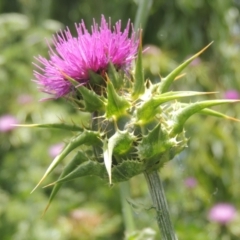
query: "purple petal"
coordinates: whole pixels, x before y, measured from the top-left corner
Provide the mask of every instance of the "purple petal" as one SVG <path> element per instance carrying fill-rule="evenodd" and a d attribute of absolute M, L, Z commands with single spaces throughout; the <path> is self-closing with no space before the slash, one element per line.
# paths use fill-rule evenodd
<path fill-rule="evenodd" d="M 239 99 L 240 97 L 240 93 L 237 91 L 233 89 L 231 90 L 229 90 L 225 92 L 225 98 L 228 99 Z"/>
<path fill-rule="evenodd" d="M 8 115 L 2 115 L 0 118 L 0 132 L 8 132 L 14 129 L 15 128 L 17 127 L 13 125 L 18 123 L 18 120 L 12 115 L 6 114 Z"/>
<path fill-rule="evenodd" d="M 236 210 L 231 204 L 225 203 L 218 203 L 210 209 L 208 216 L 208 218 L 210 221 L 217 222 L 221 224 L 226 224 L 232 220 L 235 216 L 236 212 Z"/>
<path fill-rule="evenodd" d="M 110 62 L 119 69 L 120 68 L 126 71 L 130 68 L 132 60 L 136 57 L 139 41 L 136 37 L 133 28 L 130 36 L 130 20 L 128 23 L 124 31 L 121 31 L 121 21 L 118 21 L 115 25 L 112 31 L 110 21 L 107 23 L 106 19 L 102 15 L 100 26 L 93 20 L 93 25 L 91 28 L 91 33 L 89 33 L 85 26 L 84 21 L 76 25 L 77 37 L 73 37 L 69 29 L 68 28 L 53 37 L 53 46 L 49 46 L 49 59 L 39 56 L 35 59 L 39 62 L 36 65 L 37 69 L 34 74 L 37 83 L 42 91 L 53 95 L 57 98 L 64 96 L 72 91 L 71 83 L 66 78 L 66 76 L 74 79 L 80 83 L 78 84 L 86 84 L 89 80 L 89 70 L 98 73 L 107 71 Z"/>
<path fill-rule="evenodd" d="M 48 151 L 49 155 L 53 158 L 54 158 L 63 150 L 64 144 L 62 143 L 58 143 L 56 144 L 55 144 L 51 146 L 50 147 Z"/>

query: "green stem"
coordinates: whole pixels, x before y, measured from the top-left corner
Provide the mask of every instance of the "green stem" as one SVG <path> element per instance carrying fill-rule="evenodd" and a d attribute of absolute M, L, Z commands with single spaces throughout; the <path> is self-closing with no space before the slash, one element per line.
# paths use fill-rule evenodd
<path fill-rule="evenodd" d="M 136 32 L 139 28 L 144 29 L 145 29 L 145 25 L 146 25 L 149 14 L 150 11 L 153 3 L 153 0 L 139 0 L 138 3 L 138 7 L 134 23 L 134 28 Z"/>
<path fill-rule="evenodd" d="M 170 217 L 168 209 L 168 207 L 162 183 L 159 175 L 157 170 L 155 170 L 151 172 L 146 172 L 144 173 L 148 186 L 152 199 L 154 208 L 156 209 L 158 226 L 159 226 L 162 236 L 163 240 L 177 240 L 177 236 L 175 234 L 174 230 Z"/>
<path fill-rule="evenodd" d="M 125 228 L 127 233 L 130 233 L 134 231 L 135 230 L 135 226 L 134 222 L 132 209 L 130 204 L 128 203 L 126 199 L 130 196 L 130 188 L 129 183 L 127 180 L 126 182 L 122 182 L 119 184 L 120 190 L 121 199 L 122 209 L 123 219 Z"/>

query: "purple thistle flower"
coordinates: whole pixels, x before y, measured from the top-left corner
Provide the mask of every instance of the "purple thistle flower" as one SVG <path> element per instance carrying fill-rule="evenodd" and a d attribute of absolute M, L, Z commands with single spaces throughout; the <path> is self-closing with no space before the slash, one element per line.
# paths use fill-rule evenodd
<path fill-rule="evenodd" d="M 236 210 L 231 204 L 225 203 L 219 203 L 215 205 L 210 209 L 208 216 L 208 219 L 211 221 L 220 223 L 221 224 L 226 224 L 231 221 L 235 217 L 236 211 Z"/>
<path fill-rule="evenodd" d="M 228 99 L 239 99 L 240 97 L 240 93 L 236 90 L 232 89 L 225 92 L 225 98 Z"/>
<path fill-rule="evenodd" d="M 193 177 L 189 177 L 185 179 L 184 183 L 186 187 L 190 188 L 194 188 L 197 184 L 197 180 Z"/>
<path fill-rule="evenodd" d="M 62 143 L 59 143 L 55 144 L 49 147 L 49 148 L 48 152 L 51 157 L 54 158 L 63 150 L 64 144 Z"/>
<path fill-rule="evenodd" d="M 22 94 L 18 96 L 17 100 L 19 104 L 26 104 L 31 103 L 33 99 L 32 96 L 26 94 Z"/>
<path fill-rule="evenodd" d="M 121 32 L 121 21 L 119 20 L 115 25 L 113 32 L 111 29 L 111 22 L 107 23 L 103 15 L 102 17 L 100 27 L 94 20 L 92 25 L 90 34 L 86 28 L 83 19 L 80 24 L 76 24 L 77 37 L 73 37 L 69 29 L 68 28 L 53 38 L 53 48 L 49 46 L 50 52 L 49 51 L 50 58 L 49 60 L 41 56 L 36 58 L 40 64 L 35 64 L 39 70 L 34 72 L 34 76 L 36 77 L 36 82 L 41 86 L 41 90 L 47 93 L 52 94 L 57 98 L 61 97 L 67 94 L 72 90 L 70 81 L 65 77 L 69 77 L 79 82 L 79 85 L 87 84 L 89 80 L 89 70 L 99 74 L 106 72 L 110 62 L 118 69 L 122 69 L 126 72 L 129 70 L 132 60 L 136 57 L 139 41 L 136 37 L 133 29 L 130 38 L 129 35 L 131 24 L 129 20 L 124 32 Z"/>
<path fill-rule="evenodd" d="M 2 115 L 0 118 L 0 132 L 8 132 L 14 129 L 15 128 L 17 127 L 13 125 L 18 123 L 18 121 L 14 116 L 7 114 L 6 115 Z"/>

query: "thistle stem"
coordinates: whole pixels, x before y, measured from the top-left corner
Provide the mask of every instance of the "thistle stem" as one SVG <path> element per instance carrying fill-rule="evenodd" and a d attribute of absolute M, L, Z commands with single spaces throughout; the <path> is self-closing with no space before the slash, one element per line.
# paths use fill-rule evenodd
<path fill-rule="evenodd" d="M 171 221 L 170 218 L 168 207 L 165 195 L 162 182 L 160 178 L 159 174 L 157 170 L 155 170 L 151 172 L 146 172 L 144 173 L 152 199 L 154 208 L 156 209 L 157 217 L 157 222 L 162 235 L 162 239 L 165 240 L 177 240 L 177 236 L 175 234 L 173 226 Z"/>
<path fill-rule="evenodd" d="M 130 205 L 127 201 L 126 199 L 130 196 L 130 188 L 129 183 L 127 180 L 126 182 L 122 182 L 119 184 L 120 190 L 121 200 L 122 210 L 124 225 L 127 233 L 130 233 L 134 231 L 135 230 L 135 226 L 133 217 L 133 213 L 132 209 Z"/>

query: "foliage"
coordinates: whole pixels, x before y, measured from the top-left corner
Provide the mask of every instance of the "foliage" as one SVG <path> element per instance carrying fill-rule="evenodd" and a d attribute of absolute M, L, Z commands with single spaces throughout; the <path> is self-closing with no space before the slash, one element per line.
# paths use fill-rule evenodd
<path fill-rule="evenodd" d="M 50 193 L 48 188 L 29 194 L 51 160 L 47 150 L 51 145 L 67 139 L 67 135 L 57 130 L 50 131 L 46 130 L 17 129 L 7 133 L 0 133 L 0 225 L 1 239 L 39 239 L 122 239 L 124 234 L 123 224 L 121 220 L 121 209 L 117 184 L 110 188 L 99 179 L 90 177 L 65 184 L 59 193 L 59 198 L 54 201 L 44 218 L 39 219 L 46 205 Z M 238 239 L 240 235 L 239 228 L 239 174 L 240 166 L 238 149 L 240 136 L 239 124 L 220 119 L 198 115 L 189 120 L 186 129 L 191 140 L 187 149 L 176 157 L 174 161 L 165 165 L 162 172 L 173 219 L 180 239 Z M 174 83 L 173 90 L 182 90 L 186 86 L 193 91 L 217 91 L 218 96 L 223 97 L 228 89 L 240 90 L 239 66 L 240 62 L 239 47 L 239 1 L 176 0 L 166 1 L 153 1 L 153 6 L 145 29 L 143 43 L 151 47 L 143 53 L 143 61 L 146 76 L 158 79 L 159 75 L 164 76 L 190 55 L 214 40 L 214 44 L 195 62 L 186 69 L 186 75 Z M 2 0 L 0 4 L 0 23 L 1 27 L 0 40 L 0 94 L 1 102 L 0 115 L 11 113 L 15 115 L 20 123 L 51 122 L 63 119 L 68 122 L 86 121 L 86 116 L 76 115 L 76 110 L 61 100 L 50 102 L 37 102 L 42 96 L 31 82 L 33 57 L 39 53 L 48 55 L 45 40 L 64 25 L 71 26 L 83 18 L 89 26 L 94 16 L 98 21 L 102 13 L 106 16 L 112 16 L 112 23 L 121 18 L 124 26 L 128 18 L 134 19 L 138 1 L 126 1 L 114 0 L 105 5 L 105 1 L 46 1 Z M 132 191 L 130 201 L 138 229 L 149 227 L 156 229 L 150 203 L 146 201 L 146 187 L 141 175 L 131 179 Z M 216 202 L 229 202 L 238 209 L 236 219 L 223 228 L 219 225 L 208 221 L 207 212 Z M 239 106 L 222 106 L 215 109 L 240 119 Z M 183 181 L 190 176 L 196 178 L 197 184 L 194 188 L 187 187 Z M 53 172 L 50 182 L 59 176 L 62 165 Z M 151 222 L 148 214 L 152 215 Z"/>

